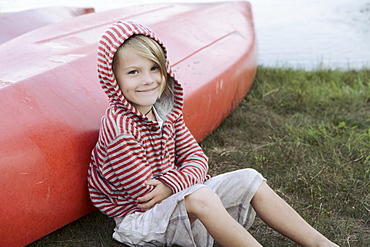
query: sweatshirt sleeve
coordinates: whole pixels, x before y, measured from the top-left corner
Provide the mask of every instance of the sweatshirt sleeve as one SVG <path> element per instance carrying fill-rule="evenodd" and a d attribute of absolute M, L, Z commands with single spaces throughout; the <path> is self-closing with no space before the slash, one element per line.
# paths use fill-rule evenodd
<path fill-rule="evenodd" d="M 101 165 L 91 167 L 89 171 L 89 189 L 90 197 L 95 207 L 110 217 L 122 217 L 133 211 L 140 211 L 137 207 L 137 198 L 143 196 L 151 190 L 143 184 L 145 181 L 153 176 L 149 165 L 148 165 L 142 148 L 132 136 L 128 135 L 119 135 L 107 146 L 105 155 L 99 155 L 99 150 L 95 152 L 93 160 L 99 160 L 99 156 L 104 157 L 104 161 L 96 162 Z"/>
<path fill-rule="evenodd" d="M 175 127 L 176 134 L 175 137 L 175 155 L 176 163 L 173 169 L 172 169 L 160 177 L 158 179 L 164 183 L 172 189 L 174 193 L 176 193 L 193 185 L 202 183 L 210 177 L 208 173 L 208 159 L 193 136 L 185 125 L 185 124 L 182 118 L 176 122 Z"/>
<path fill-rule="evenodd" d="M 139 197 L 144 196 L 148 191 L 144 184 L 146 180 L 153 177 L 151 166 L 148 163 L 145 150 L 142 147 L 133 136 L 124 134 L 117 137 L 109 146 L 107 150 L 107 154 L 109 162 L 110 171 L 106 172 L 112 174 L 104 174 L 105 177 L 114 177 L 128 195 L 131 198 L 135 200 Z"/>

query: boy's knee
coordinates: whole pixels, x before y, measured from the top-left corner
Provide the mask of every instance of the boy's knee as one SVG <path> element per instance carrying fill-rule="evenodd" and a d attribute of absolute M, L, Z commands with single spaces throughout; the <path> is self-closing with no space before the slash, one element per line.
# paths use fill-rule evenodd
<path fill-rule="evenodd" d="M 205 211 L 209 211 L 210 207 L 213 205 L 221 202 L 217 195 L 211 188 L 207 187 L 202 187 L 204 188 L 201 188 L 189 195 L 185 197 L 185 202 L 188 214 L 198 218 L 199 214 L 201 214 Z"/>

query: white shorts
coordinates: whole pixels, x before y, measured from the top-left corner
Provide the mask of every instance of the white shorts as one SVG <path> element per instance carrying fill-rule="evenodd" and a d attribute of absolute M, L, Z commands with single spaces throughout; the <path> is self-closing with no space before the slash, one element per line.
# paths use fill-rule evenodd
<path fill-rule="evenodd" d="M 220 198 L 224 206 L 232 217 L 247 229 L 252 225 L 255 217 L 255 212 L 250 203 L 257 190 L 264 179 L 261 174 L 252 169 L 244 169 L 219 175 L 208 180 L 203 184 L 197 184 L 175 194 L 164 200 L 151 209 L 143 213 L 133 213 L 123 218 L 119 217 L 115 217 L 116 225 L 113 235 L 114 239 L 129 246 L 169 246 L 176 245 L 189 247 L 192 246 L 199 246 L 204 247 L 209 246 L 213 246 L 214 241 L 200 221 L 196 220 L 191 226 L 186 209 L 184 198 L 198 189 L 206 186 L 212 188 Z"/>

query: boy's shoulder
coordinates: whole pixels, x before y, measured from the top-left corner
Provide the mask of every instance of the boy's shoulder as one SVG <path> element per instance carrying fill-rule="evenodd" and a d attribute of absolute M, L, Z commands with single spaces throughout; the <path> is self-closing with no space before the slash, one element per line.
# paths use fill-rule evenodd
<path fill-rule="evenodd" d="M 105 119 L 110 122 L 119 124 L 124 122 L 131 123 L 135 122 L 135 118 L 137 118 L 135 114 L 119 107 L 112 106 L 108 108 L 107 109 L 104 116 Z"/>
<path fill-rule="evenodd" d="M 108 108 L 107 109 L 104 116 L 103 117 L 103 127 L 106 128 L 111 128 L 116 130 L 118 135 L 119 132 L 120 133 L 129 133 L 133 132 L 137 128 L 140 121 L 138 117 L 138 116 L 133 113 L 121 108 L 113 106 L 112 106 Z"/>

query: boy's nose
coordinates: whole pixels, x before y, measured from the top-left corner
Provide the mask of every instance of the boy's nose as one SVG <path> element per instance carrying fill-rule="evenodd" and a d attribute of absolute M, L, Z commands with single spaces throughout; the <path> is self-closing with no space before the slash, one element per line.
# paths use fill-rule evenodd
<path fill-rule="evenodd" d="M 154 82 L 154 79 L 152 75 L 150 74 L 152 73 L 144 73 L 142 78 L 142 82 L 145 84 L 150 84 Z"/>

